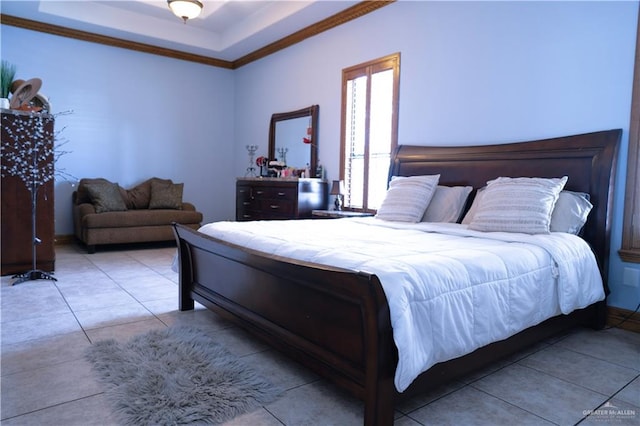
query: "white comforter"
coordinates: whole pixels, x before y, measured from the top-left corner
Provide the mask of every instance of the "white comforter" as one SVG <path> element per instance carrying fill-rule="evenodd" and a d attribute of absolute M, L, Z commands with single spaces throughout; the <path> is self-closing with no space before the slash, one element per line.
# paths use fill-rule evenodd
<path fill-rule="evenodd" d="M 214 237 L 257 250 L 282 256 L 376 274 L 380 280 L 389 303 L 393 336 L 400 356 L 395 376 L 395 387 L 402 393 L 420 373 L 437 363 L 458 357 L 494 341 L 504 339 L 561 312 L 565 314 L 604 299 L 602 282 L 595 259 L 588 245 L 581 238 L 568 234 L 533 235 L 508 233 L 486 233 L 468 230 L 465 225 L 424 223 L 412 224 L 391 223 L 373 218 L 353 218 L 349 219 L 245 222 L 220 222 L 204 225 L 200 231 Z"/>

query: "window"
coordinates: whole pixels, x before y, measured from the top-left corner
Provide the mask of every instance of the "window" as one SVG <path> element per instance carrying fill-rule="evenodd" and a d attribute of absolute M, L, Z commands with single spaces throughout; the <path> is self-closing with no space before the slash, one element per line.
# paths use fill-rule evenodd
<path fill-rule="evenodd" d="M 400 54 L 396 53 L 376 60 L 344 69 L 342 75 L 342 106 L 340 179 L 344 181 L 345 191 L 344 205 L 348 209 L 369 211 L 376 210 L 382 201 L 386 192 L 391 154 L 397 145 L 398 111 L 400 60 Z"/>
<path fill-rule="evenodd" d="M 631 118 L 629 134 L 629 142 L 625 200 L 622 241 L 622 247 L 619 254 L 623 261 L 640 263 L 640 38 L 637 38 L 631 113 Z M 640 37 L 640 25 L 638 28 L 638 37 Z"/>

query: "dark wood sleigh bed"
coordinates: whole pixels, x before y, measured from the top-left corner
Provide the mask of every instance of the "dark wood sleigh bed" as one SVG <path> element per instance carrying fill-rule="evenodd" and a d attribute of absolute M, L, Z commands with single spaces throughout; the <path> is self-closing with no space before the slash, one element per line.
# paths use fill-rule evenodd
<path fill-rule="evenodd" d="M 571 314 L 555 317 L 504 340 L 490 344 L 462 357 L 437 364 L 422 374 L 402 393 L 397 392 L 393 382 L 398 353 L 393 340 L 388 304 L 379 279 L 374 275 L 282 258 L 224 242 L 177 224 L 175 228 L 180 268 L 179 310 L 192 310 L 196 301 L 244 327 L 276 348 L 364 401 L 364 422 L 368 425 L 392 425 L 394 417 L 394 405 L 398 402 L 477 369 L 547 337 L 580 324 L 600 327 L 604 326 L 606 303 L 600 302 Z M 449 147 L 399 146 L 392 158 L 390 176 L 441 174 L 440 185 L 469 185 L 480 189 L 488 180 L 501 176 L 557 177 L 567 175 L 569 179 L 565 189 L 589 193 L 594 207 L 583 230 L 583 237 L 591 246 L 598 260 L 607 294 L 606 284 L 616 159 L 621 129 L 536 141 L 484 146 Z"/>

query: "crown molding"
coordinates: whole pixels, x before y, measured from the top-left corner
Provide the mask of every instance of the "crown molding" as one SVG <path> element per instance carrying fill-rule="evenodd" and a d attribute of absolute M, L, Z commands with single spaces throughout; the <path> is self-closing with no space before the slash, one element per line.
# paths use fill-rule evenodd
<path fill-rule="evenodd" d="M 225 68 L 232 68 L 231 62 L 205 56 L 187 53 L 175 50 L 122 39 L 69 28 L 22 18 L 4 14 L 0 14 L 0 22 L 4 25 L 9 25 L 26 29 L 95 43 L 142 52 L 188 61 L 200 63 L 207 65 Z"/>
<path fill-rule="evenodd" d="M 223 68 L 235 69 L 279 51 L 299 42 L 369 13 L 396 1 L 397 0 L 366 0 L 279 40 L 233 61 L 228 61 L 202 55 L 193 54 L 180 51 L 93 33 L 8 15 L 0 13 L 0 24 L 71 38 L 141 52 Z"/>
<path fill-rule="evenodd" d="M 363 1 L 353 6 L 292 34 L 233 61 L 233 68 L 235 69 L 284 49 L 300 42 L 306 39 L 365 15 L 394 2 L 397 0 L 374 0 L 372 1 Z"/>

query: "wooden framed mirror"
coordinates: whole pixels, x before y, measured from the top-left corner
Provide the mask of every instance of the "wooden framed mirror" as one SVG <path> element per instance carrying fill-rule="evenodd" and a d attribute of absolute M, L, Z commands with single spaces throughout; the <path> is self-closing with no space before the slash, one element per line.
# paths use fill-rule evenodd
<path fill-rule="evenodd" d="M 319 105 L 312 106 L 294 111 L 273 114 L 270 123 L 268 155 L 270 160 L 276 159 L 285 162 L 287 166 L 299 169 L 304 169 L 308 163 L 312 177 L 316 177 L 318 137 L 318 125 Z"/>

